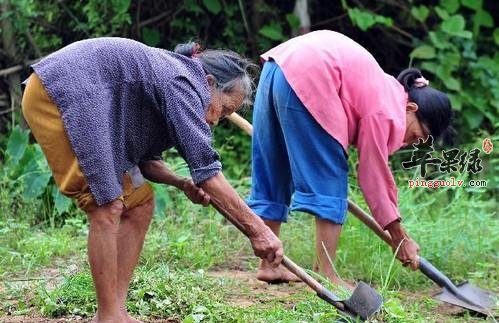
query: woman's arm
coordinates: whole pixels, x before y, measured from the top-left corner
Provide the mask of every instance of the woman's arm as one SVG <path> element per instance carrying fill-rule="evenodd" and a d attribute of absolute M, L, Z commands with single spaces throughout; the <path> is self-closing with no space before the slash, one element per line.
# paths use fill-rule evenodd
<path fill-rule="evenodd" d="M 188 179 L 186 178 L 180 177 L 166 167 L 165 163 L 161 160 L 147 160 L 149 161 L 144 161 L 139 164 L 139 167 L 143 176 L 148 180 L 156 183 L 160 183 L 173 186 L 177 188 L 182 190 L 184 182 Z"/>
<path fill-rule="evenodd" d="M 357 146 L 359 153 L 359 161 L 358 174 L 359 184 L 375 220 L 378 222 L 383 229 L 388 230 L 392 238 L 392 248 L 394 252 L 398 249 L 397 258 L 405 265 L 410 265 L 411 269 L 416 270 L 418 267 L 418 257 L 419 247 L 415 241 L 411 239 L 401 224 L 399 212 L 397 204 L 397 189 L 388 162 L 388 149 L 387 145 L 389 133 L 386 129 L 388 122 L 377 115 L 371 115 L 362 119 L 359 125 L 359 133 Z"/>
<path fill-rule="evenodd" d="M 235 190 L 226 180 L 222 172 L 219 172 L 218 174 L 199 184 L 205 192 L 210 196 L 212 203 L 239 223 L 244 229 L 252 245 L 255 255 L 261 258 L 266 259 L 276 267 L 281 261 L 283 256 L 283 250 L 282 243 L 257 215 L 256 215 L 239 196 Z"/>
<path fill-rule="evenodd" d="M 139 164 L 139 167 L 144 177 L 149 180 L 156 183 L 160 183 L 173 186 L 183 191 L 186 196 L 194 203 L 205 206 L 209 205 L 210 199 L 209 195 L 205 193 L 202 189 L 196 186 L 191 179 L 178 176 L 172 171 L 167 168 L 165 163 L 161 160 L 150 160 L 148 161 L 144 161 Z"/>
<path fill-rule="evenodd" d="M 255 255 L 265 259 L 277 266 L 282 261 L 283 253 L 283 248 L 281 242 L 259 217 L 255 215 L 225 178 L 221 172 L 201 183 L 199 188 L 190 179 L 184 178 L 177 175 L 166 167 L 165 163 L 161 160 L 151 160 L 149 161 L 141 162 L 139 166 L 144 177 L 149 180 L 157 183 L 161 183 L 174 186 L 184 191 L 191 201 L 207 206 L 211 200 L 218 207 L 242 225 L 252 245 Z"/>

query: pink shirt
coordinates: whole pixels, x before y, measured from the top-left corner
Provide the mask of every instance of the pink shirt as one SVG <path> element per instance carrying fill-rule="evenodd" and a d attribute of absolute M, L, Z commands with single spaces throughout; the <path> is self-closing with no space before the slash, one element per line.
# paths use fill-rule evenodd
<path fill-rule="evenodd" d="M 337 32 L 324 30 L 309 33 L 292 39 L 272 49 L 261 56 L 263 60 L 273 59 L 281 68 L 287 80 L 304 105 L 319 124 L 347 150 L 349 144 L 357 147 L 359 154 L 358 180 L 363 194 L 376 221 L 383 227 L 400 217 L 397 205 L 397 189 L 388 162 L 388 156 L 402 146 L 406 125 L 405 108 L 407 101 L 407 95 L 402 85 L 393 77 L 385 73 L 367 50 L 349 38 Z"/>

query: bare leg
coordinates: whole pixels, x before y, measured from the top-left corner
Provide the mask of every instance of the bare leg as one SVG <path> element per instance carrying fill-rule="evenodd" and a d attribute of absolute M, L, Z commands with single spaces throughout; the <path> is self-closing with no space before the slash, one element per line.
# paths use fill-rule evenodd
<path fill-rule="evenodd" d="M 331 262 L 335 260 L 337 245 L 341 231 L 342 225 L 333 223 L 333 222 L 316 217 L 316 242 L 317 262 L 314 266 L 314 270 L 319 269 L 321 273 L 327 277 L 333 284 L 340 285 L 351 290 L 354 288 L 338 277 Z M 324 249 L 325 246 L 326 252 Z M 330 260 L 328 257 L 329 254 Z"/>
<path fill-rule="evenodd" d="M 101 206 L 91 212 L 87 213 L 89 222 L 88 249 L 88 255 L 92 276 L 96 291 L 98 307 L 98 311 L 93 321 L 101 323 L 104 322 L 123 322 L 124 317 L 120 311 L 120 304 L 117 297 L 117 289 L 118 283 L 117 279 L 118 267 L 117 257 L 118 253 L 117 245 L 119 224 L 121 215 L 123 210 L 123 203 L 117 200 Z"/>
<path fill-rule="evenodd" d="M 257 279 L 263 281 L 271 283 L 277 283 L 295 281 L 300 281 L 300 279 L 292 273 L 287 270 L 284 266 L 280 265 L 279 267 L 275 268 L 266 260 L 260 260 L 260 264 L 257 273 Z M 272 230 L 277 237 L 279 237 L 280 231 L 281 222 L 268 220 L 264 220 L 265 224 Z"/>
<path fill-rule="evenodd" d="M 118 269 L 117 282 L 118 286 L 117 295 L 119 304 L 120 304 L 122 313 L 127 316 L 129 322 L 140 322 L 129 315 L 126 311 L 126 301 L 129 284 L 134 270 L 137 264 L 147 230 L 151 221 L 154 209 L 154 199 L 151 200 L 139 206 L 127 211 L 123 214 L 119 228 L 118 237 Z"/>

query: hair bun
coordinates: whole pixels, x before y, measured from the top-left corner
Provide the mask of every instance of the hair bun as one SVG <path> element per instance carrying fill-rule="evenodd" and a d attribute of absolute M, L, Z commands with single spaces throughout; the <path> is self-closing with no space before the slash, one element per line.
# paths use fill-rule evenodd
<path fill-rule="evenodd" d="M 415 85 L 415 80 L 423 77 L 420 70 L 415 68 L 408 68 L 400 72 L 400 73 L 397 78 L 398 81 L 403 85 L 405 90 L 408 91 Z"/>
<path fill-rule="evenodd" d="M 195 56 L 200 53 L 201 46 L 198 43 L 194 42 L 189 42 L 187 43 L 179 44 L 175 47 L 174 52 L 185 56 L 190 57 Z"/>

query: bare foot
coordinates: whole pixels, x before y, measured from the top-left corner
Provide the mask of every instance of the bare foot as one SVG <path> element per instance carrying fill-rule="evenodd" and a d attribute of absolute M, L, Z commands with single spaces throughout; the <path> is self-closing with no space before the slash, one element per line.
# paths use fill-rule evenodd
<path fill-rule="evenodd" d="M 127 312 L 127 322 L 130 323 L 143 323 L 143 322 L 137 319 L 136 319 L 129 314 Z"/>
<path fill-rule="evenodd" d="M 271 284 L 275 284 L 293 282 L 300 282 L 301 280 L 295 275 L 289 271 L 283 266 L 281 265 L 276 268 L 271 266 L 268 262 L 261 261 L 256 276 L 257 279 Z"/>
<path fill-rule="evenodd" d="M 123 322 L 132 323 L 143 323 L 143 322 L 137 319 L 136 319 L 129 314 L 125 308 L 121 308 L 121 310 L 122 316 L 126 318 L 127 319 Z"/>
<path fill-rule="evenodd" d="M 117 319 L 100 319 L 97 314 L 91 319 L 90 323 L 118 323 L 127 322 L 126 319 L 124 320 L 125 319 L 121 317 Z"/>
<path fill-rule="evenodd" d="M 123 311 L 121 312 L 120 313 L 117 318 L 111 319 L 104 319 L 99 317 L 98 310 L 95 315 L 90 322 L 91 323 L 114 323 L 133 322 L 141 322 L 139 321 L 129 321 L 127 315 L 128 317 L 128 313 L 123 313 Z"/>
<path fill-rule="evenodd" d="M 333 273 L 325 273 L 320 271 L 319 265 L 317 261 L 315 261 L 313 267 L 313 271 L 321 275 L 326 277 L 333 285 L 338 286 L 347 290 L 348 291 L 352 292 L 355 288 L 355 286 L 343 280 Z M 328 269 L 331 270 L 333 269 Z"/>
<path fill-rule="evenodd" d="M 341 288 L 343 288 L 351 292 L 355 289 L 355 286 L 349 283 L 334 275 L 332 276 L 327 276 L 328 279 L 333 285 L 338 286 Z"/>

